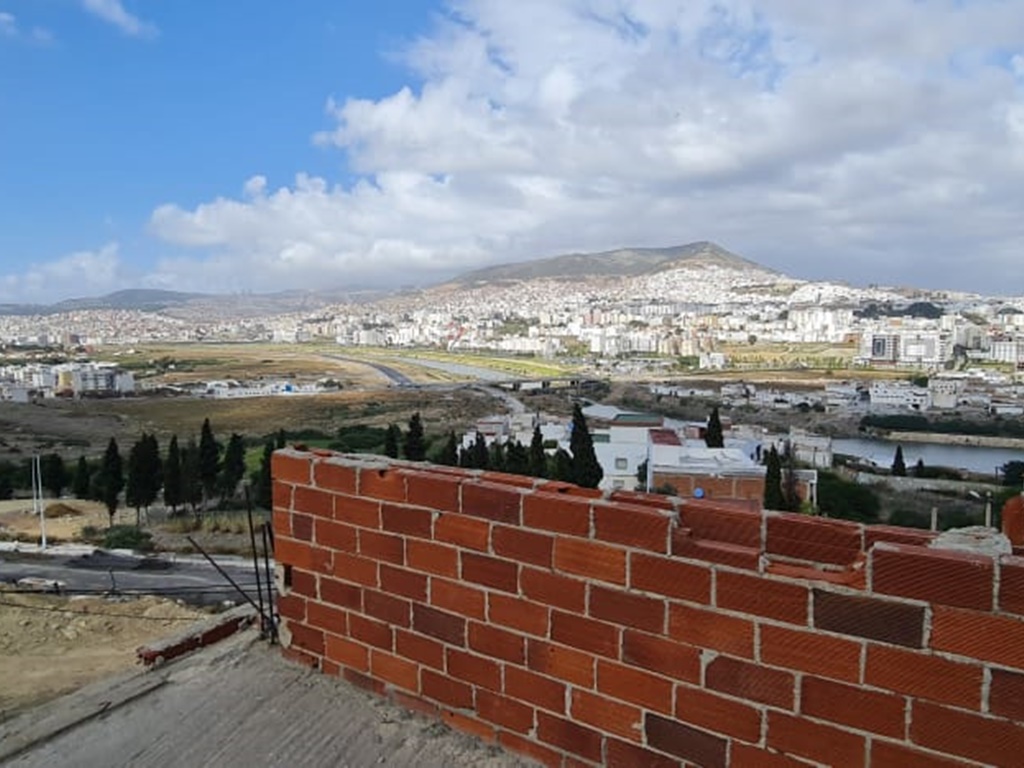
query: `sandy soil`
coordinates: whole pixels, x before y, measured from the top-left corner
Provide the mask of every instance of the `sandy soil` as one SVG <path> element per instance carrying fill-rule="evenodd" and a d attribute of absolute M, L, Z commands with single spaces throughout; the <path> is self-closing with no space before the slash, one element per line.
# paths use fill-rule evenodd
<path fill-rule="evenodd" d="M 28 595 L 9 590 L 0 590 L 0 697 L 0 722 L 17 712 L 78 688 L 85 684 L 136 665 L 135 651 L 138 646 L 169 635 L 208 615 L 171 601 L 149 597 L 126 601 L 115 601 L 102 598 L 68 598 L 46 595 Z"/>
<path fill-rule="evenodd" d="M 47 513 L 46 528 L 48 539 L 71 541 L 79 539 L 83 527 L 90 525 L 100 529 L 106 528 L 110 521 L 104 506 L 97 502 L 73 500 L 63 500 L 61 504 L 77 511 L 81 514 L 53 517 Z M 31 499 L 22 499 L 9 501 L 0 501 L 0 538 L 40 537 L 40 523 L 38 515 L 33 513 Z M 134 523 L 134 510 L 119 509 L 115 517 L 115 523 Z M 48 507 L 53 504 L 53 500 L 46 500 Z"/>

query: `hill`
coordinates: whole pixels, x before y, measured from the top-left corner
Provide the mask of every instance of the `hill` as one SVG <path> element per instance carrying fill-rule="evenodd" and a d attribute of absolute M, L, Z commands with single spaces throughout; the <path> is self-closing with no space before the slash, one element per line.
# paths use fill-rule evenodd
<path fill-rule="evenodd" d="M 744 271 L 773 272 L 759 264 L 741 257 L 712 242 L 700 241 L 689 244 L 665 248 L 630 248 L 594 253 L 574 253 L 549 258 L 499 265 L 470 272 L 452 281 L 450 285 L 464 287 L 481 284 L 542 279 L 580 279 L 602 277 L 634 277 L 672 269 L 716 266 Z"/>

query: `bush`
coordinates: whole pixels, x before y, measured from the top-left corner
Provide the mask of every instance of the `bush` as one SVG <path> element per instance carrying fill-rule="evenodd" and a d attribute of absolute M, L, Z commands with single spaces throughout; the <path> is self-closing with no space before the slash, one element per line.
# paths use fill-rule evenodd
<path fill-rule="evenodd" d="M 103 547 L 107 549 L 128 549 L 140 551 L 149 551 L 153 549 L 152 536 L 147 532 L 130 525 L 115 525 L 107 529 L 104 535 Z"/>
<path fill-rule="evenodd" d="M 881 506 L 879 497 L 871 488 L 846 480 L 834 473 L 823 471 L 819 473 L 818 492 L 818 506 L 824 514 L 830 517 L 870 523 L 877 522 Z"/>

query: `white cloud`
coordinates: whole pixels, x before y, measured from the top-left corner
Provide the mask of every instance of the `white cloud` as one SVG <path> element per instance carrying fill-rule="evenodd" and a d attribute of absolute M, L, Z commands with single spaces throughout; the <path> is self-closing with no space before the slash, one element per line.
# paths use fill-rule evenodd
<path fill-rule="evenodd" d="M 413 84 L 383 98 L 330 100 L 327 109 L 334 126 L 314 136 L 319 145 L 340 150 L 360 179 L 349 186 L 300 174 L 292 184 L 269 191 L 267 178 L 256 176 L 245 184 L 242 199 L 220 198 L 190 209 L 164 204 L 152 215 L 151 228 L 159 237 L 200 254 L 162 267 L 164 279 L 183 274 L 262 287 L 420 281 L 487 263 L 578 249 L 665 244 L 708 238 L 797 275 L 994 288 L 1016 274 L 1024 232 L 1015 190 L 1024 167 L 1024 102 L 1019 76 L 1024 37 L 1015 3 L 984 0 L 966 4 L 896 0 L 867 9 L 838 0 L 706 0 L 688 3 L 660 0 L 453 0 L 439 25 L 404 51 Z"/>
<path fill-rule="evenodd" d="M 84 9 L 104 21 L 118 28 L 123 34 L 133 37 L 150 37 L 156 35 L 158 31 L 155 25 L 143 20 L 126 10 L 121 0 L 81 0 Z"/>
<path fill-rule="evenodd" d="M 0 37 L 14 37 L 18 35 L 18 28 L 15 15 L 6 12 L 0 12 Z"/>
<path fill-rule="evenodd" d="M 0 274 L 0 301 L 15 303 L 49 302 L 54 296 L 69 297 L 80 297 L 101 295 L 125 287 L 131 283 L 120 257 L 119 246 L 116 242 L 107 244 L 97 250 L 76 252 L 53 261 L 36 265 L 21 274 Z"/>

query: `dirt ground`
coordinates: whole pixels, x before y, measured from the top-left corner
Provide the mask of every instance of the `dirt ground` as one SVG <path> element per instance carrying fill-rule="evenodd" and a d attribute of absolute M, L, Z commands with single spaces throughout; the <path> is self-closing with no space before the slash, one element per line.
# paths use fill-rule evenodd
<path fill-rule="evenodd" d="M 47 514 L 46 527 L 48 540 L 70 541 L 79 540 L 83 526 L 92 526 L 101 529 L 108 527 L 109 521 L 105 506 L 97 502 L 74 500 L 64 500 L 61 505 L 77 511 L 81 514 L 52 517 Z M 38 515 L 33 513 L 31 499 L 22 499 L 9 501 L 0 501 L 0 539 L 38 538 L 40 534 L 40 523 Z M 115 523 L 134 523 L 134 511 L 121 509 L 115 516 Z M 46 500 L 47 507 L 53 504 L 53 500 Z"/>
<path fill-rule="evenodd" d="M 135 650 L 140 646 L 171 634 L 206 616 L 201 612 L 168 600 L 149 597 L 116 601 L 95 597 L 67 598 L 49 595 L 31 595 L 0 589 L 0 701 L 0 722 L 24 709 L 54 698 L 93 681 L 130 668 L 136 664 Z"/>

